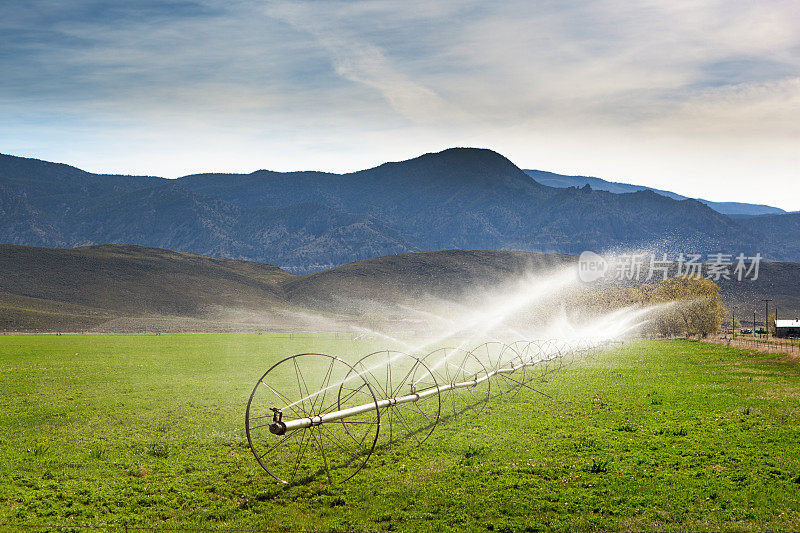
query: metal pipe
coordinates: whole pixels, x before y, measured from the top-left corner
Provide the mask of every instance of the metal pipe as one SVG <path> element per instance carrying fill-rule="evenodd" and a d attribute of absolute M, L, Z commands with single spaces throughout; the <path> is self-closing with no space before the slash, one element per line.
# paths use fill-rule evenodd
<path fill-rule="evenodd" d="M 393 398 L 387 398 L 328 413 L 286 421 L 282 421 L 281 434 L 290 431 L 311 427 L 357 415 L 374 409 L 387 407 L 419 400 L 443 392 L 459 388 L 474 387 L 498 374 L 509 374 L 526 367 L 536 365 L 539 361 L 523 363 L 515 367 L 496 369 L 472 380 L 452 383 L 432 387 L 406 395 Z"/>

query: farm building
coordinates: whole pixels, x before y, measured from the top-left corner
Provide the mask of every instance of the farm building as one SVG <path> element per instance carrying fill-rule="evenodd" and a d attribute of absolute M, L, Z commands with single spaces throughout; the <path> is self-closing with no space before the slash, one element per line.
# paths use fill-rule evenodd
<path fill-rule="evenodd" d="M 775 323 L 775 336 L 784 338 L 793 337 L 800 337 L 800 320 L 786 320 L 778 319 Z"/>

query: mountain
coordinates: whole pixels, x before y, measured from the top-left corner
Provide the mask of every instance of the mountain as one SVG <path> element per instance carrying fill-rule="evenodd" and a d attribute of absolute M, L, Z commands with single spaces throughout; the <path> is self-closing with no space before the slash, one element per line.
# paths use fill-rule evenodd
<path fill-rule="evenodd" d="M 73 246 L 77 242 L 66 235 L 65 228 L 71 225 L 70 216 L 86 202 L 100 202 L 109 197 L 123 196 L 135 190 L 156 186 L 169 180 L 146 176 L 128 176 L 91 174 L 67 165 L 5 155 L 0 155 L 0 242 L 56 246 Z"/>
<path fill-rule="evenodd" d="M 762 324 L 764 320 L 765 303 L 761 300 L 765 298 L 774 299 L 770 304 L 770 314 L 777 308 L 780 318 L 800 318 L 800 285 L 798 281 L 800 277 L 800 264 L 785 262 L 761 262 L 759 276 L 754 280 L 739 281 L 735 279 L 726 280 L 721 279 L 718 283 L 728 309 L 734 311 L 738 320 L 745 322 L 751 322 L 755 311 L 757 323 Z"/>
<path fill-rule="evenodd" d="M 575 256 L 526 252 L 478 250 L 452 250 L 394 255 L 361 261 L 302 276 L 293 275 L 269 264 L 217 258 L 131 245 L 108 245 L 63 249 L 54 249 L 0 244 L 0 331 L 83 331 L 112 332 L 195 331 L 281 331 L 343 329 L 341 324 L 403 315 L 412 329 L 415 316 L 402 302 L 416 309 L 436 307 L 438 300 L 459 300 L 478 306 L 499 292 L 509 294 L 504 284 L 526 277 L 537 277 L 556 268 L 577 268 Z M 762 263 L 757 280 L 721 280 L 720 287 L 729 308 L 735 308 L 738 319 L 751 320 L 754 310 L 759 321 L 763 316 L 762 298 L 772 298 L 782 317 L 800 316 L 800 263 Z"/>
<path fill-rule="evenodd" d="M 562 175 L 538 170 L 524 170 L 527 174 L 540 183 L 548 186 L 562 188 L 575 187 L 580 188 L 589 185 L 592 189 L 606 191 L 619 194 L 648 190 L 655 192 L 663 196 L 677 200 L 685 200 L 689 198 L 673 192 L 644 186 L 609 181 L 594 177 Z M 766 205 L 735 202 L 715 202 L 702 199 L 696 199 L 700 202 L 723 214 L 730 215 L 749 215 L 782 214 L 787 212 L 782 209 Z"/>
<path fill-rule="evenodd" d="M 800 213 L 788 213 L 781 215 L 767 215 L 748 217 L 737 220 L 738 224 L 762 236 L 765 249 L 776 248 L 780 247 L 783 251 L 783 257 L 792 258 L 800 255 Z"/>
<path fill-rule="evenodd" d="M 761 253 L 772 260 L 800 260 L 793 234 L 766 237 L 760 225 L 770 223 L 757 217 L 749 222 L 732 219 L 693 199 L 675 200 L 648 190 L 619 194 L 588 188 L 554 188 L 539 183 L 503 156 L 487 149 L 455 148 L 348 174 L 258 171 L 248 174 L 197 174 L 173 180 L 144 176 L 94 175 L 66 165 L 0 155 L 0 242 L 35 246 L 69 247 L 111 243 L 149 246 L 228 258 L 266 262 L 295 273 L 307 273 L 377 256 L 448 249 L 483 249 L 575 253 L 587 250 L 647 248 L 675 252 Z"/>

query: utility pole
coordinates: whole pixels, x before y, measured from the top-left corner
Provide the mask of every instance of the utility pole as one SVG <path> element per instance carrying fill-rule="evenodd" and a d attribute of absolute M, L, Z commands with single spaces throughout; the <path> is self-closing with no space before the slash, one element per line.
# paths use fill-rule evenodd
<path fill-rule="evenodd" d="M 765 305 L 765 339 L 768 339 L 769 335 L 768 322 L 768 314 L 769 302 L 774 301 L 771 299 L 764 299 Z"/>
<path fill-rule="evenodd" d="M 735 328 L 736 330 L 735 319 L 735 308 L 733 308 L 732 311 L 732 338 L 735 339 L 735 335 L 736 333 Z"/>
<path fill-rule="evenodd" d="M 753 339 L 755 339 L 756 333 L 756 311 L 754 311 L 753 314 L 753 324 L 752 333 Z"/>

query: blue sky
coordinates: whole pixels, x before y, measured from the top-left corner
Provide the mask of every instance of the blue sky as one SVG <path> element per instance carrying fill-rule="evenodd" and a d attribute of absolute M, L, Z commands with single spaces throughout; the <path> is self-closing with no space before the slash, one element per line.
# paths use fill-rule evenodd
<path fill-rule="evenodd" d="M 374 0 L 362 1 L 205 1 L 7 0 L 0 4 L 0 152 L 64 162 L 92 171 L 178 176 L 201 171 L 301 170 L 351 171 L 454 146 L 489 147 L 507 156 L 519 166 L 645 184 L 708 199 L 766 203 L 793 210 L 800 209 L 800 13 L 795 1 L 577 1 L 431 2 Z"/>

